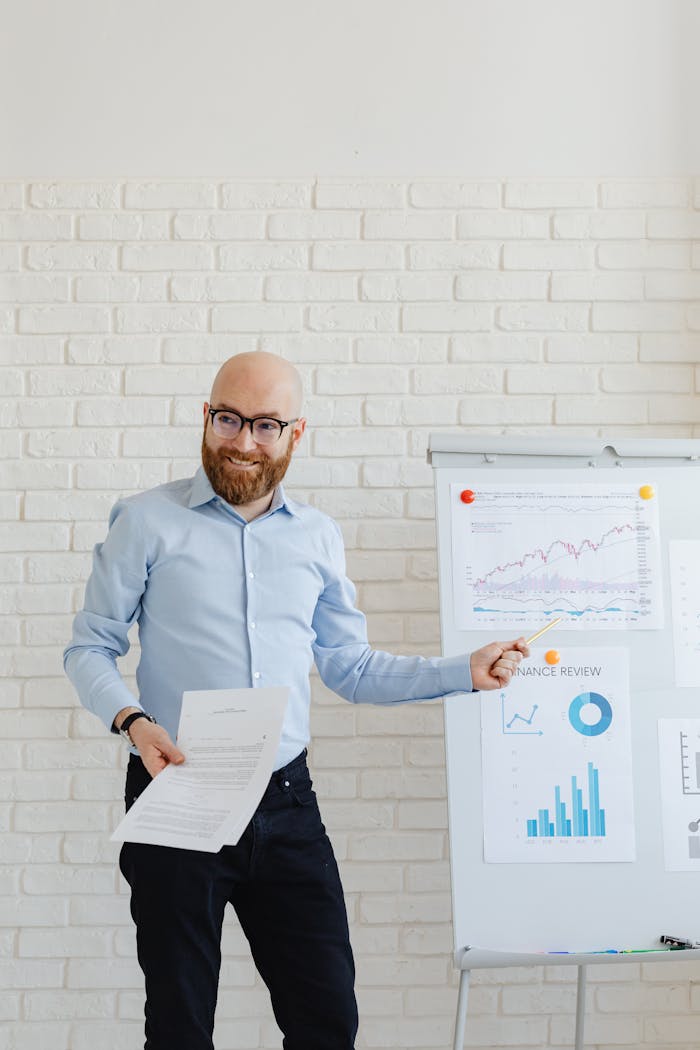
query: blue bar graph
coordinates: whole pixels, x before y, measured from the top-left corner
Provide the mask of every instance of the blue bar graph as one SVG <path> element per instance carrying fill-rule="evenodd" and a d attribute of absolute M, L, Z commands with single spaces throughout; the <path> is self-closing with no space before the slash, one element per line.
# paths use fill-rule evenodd
<path fill-rule="evenodd" d="M 526 819 L 527 838 L 537 838 L 606 837 L 605 811 L 600 804 L 599 771 L 591 761 L 587 765 L 587 807 L 584 807 L 584 793 L 582 788 L 578 786 L 578 779 L 575 775 L 571 777 L 571 800 L 570 805 L 571 817 L 567 811 L 567 804 L 562 798 L 562 789 L 560 785 L 555 785 L 554 792 L 553 821 L 550 816 L 550 808 L 540 808 L 536 819 Z"/>

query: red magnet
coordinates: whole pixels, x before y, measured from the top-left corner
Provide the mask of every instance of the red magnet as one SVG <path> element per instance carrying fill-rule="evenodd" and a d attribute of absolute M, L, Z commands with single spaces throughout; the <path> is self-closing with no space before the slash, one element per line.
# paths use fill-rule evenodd
<path fill-rule="evenodd" d="M 461 492 L 460 497 L 461 501 L 466 504 L 470 504 L 474 502 L 475 498 L 475 494 L 471 489 L 466 489 Z"/>

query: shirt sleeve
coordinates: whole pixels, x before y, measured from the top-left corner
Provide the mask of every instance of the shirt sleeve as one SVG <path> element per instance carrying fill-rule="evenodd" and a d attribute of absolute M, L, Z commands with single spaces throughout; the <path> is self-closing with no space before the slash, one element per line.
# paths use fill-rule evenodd
<path fill-rule="evenodd" d="M 318 602 L 313 622 L 316 638 L 313 646 L 315 661 L 321 678 L 328 687 L 347 700 L 358 703 L 391 704 L 431 699 L 454 693 L 472 692 L 469 655 L 428 658 L 417 656 L 399 656 L 371 648 L 368 642 L 365 616 L 355 606 L 356 590 L 346 574 L 343 542 L 338 526 L 332 522 L 329 575 Z"/>
<path fill-rule="evenodd" d="M 124 682 L 116 664 L 117 657 L 125 655 L 131 646 L 127 634 L 137 618 L 148 575 L 147 555 L 143 529 L 139 514 L 129 501 L 119 501 L 110 514 L 108 536 L 94 548 L 92 571 L 86 586 L 84 608 L 75 616 L 72 639 L 64 653 L 64 668 L 75 688 L 82 704 L 101 719 L 107 728 L 111 727 L 117 713 L 126 706 L 141 707 Z"/>

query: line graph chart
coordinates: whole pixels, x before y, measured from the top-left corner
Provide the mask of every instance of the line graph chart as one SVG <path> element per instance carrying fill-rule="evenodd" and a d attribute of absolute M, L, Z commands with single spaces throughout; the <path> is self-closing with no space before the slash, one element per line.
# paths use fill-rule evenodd
<path fill-rule="evenodd" d="M 533 729 L 533 723 L 536 713 L 539 708 L 539 704 L 535 703 L 532 704 L 529 714 L 524 715 L 517 711 L 511 715 L 507 708 L 508 699 L 505 692 L 501 692 L 500 696 L 501 702 L 501 709 L 502 731 L 504 735 L 521 734 L 531 734 L 542 735 L 542 730 L 535 726 Z"/>
<path fill-rule="evenodd" d="M 461 629 L 516 628 L 544 623 L 555 616 L 563 616 L 566 624 L 598 628 L 661 627 L 660 570 L 658 536 L 658 500 L 642 500 L 637 484 L 569 486 L 544 484 L 526 489 L 484 485 L 469 505 L 453 500 L 454 599 L 457 624 Z"/>

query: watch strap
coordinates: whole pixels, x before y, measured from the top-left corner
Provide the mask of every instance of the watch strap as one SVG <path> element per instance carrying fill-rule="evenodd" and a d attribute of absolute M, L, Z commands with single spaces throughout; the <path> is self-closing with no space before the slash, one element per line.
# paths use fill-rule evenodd
<path fill-rule="evenodd" d="M 151 723 L 156 724 L 156 719 L 151 715 L 144 711 L 135 711 L 126 716 L 121 725 L 118 732 L 130 745 L 134 744 L 130 734 L 130 727 L 135 721 L 141 718 L 145 718 Z"/>

